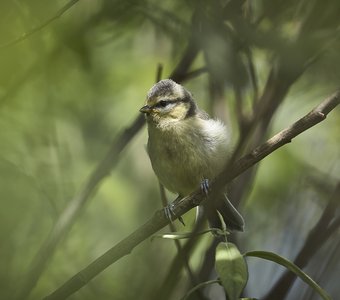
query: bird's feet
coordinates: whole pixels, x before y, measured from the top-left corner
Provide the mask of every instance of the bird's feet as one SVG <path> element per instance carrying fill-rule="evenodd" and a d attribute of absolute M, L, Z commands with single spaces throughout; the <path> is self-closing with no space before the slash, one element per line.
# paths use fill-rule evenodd
<path fill-rule="evenodd" d="M 174 200 L 174 202 L 169 204 L 165 207 L 164 208 L 164 213 L 166 218 L 171 222 L 176 219 L 178 219 L 185 227 L 185 224 L 182 217 L 180 216 L 178 217 L 175 213 L 174 211 L 175 203 L 179 201 L 179 198 L 178 198 Z"/>
<path fill-rule="evenodd" d="M 203 179 L 201 182 L 200 187 L 202 192 L 207 196 L 209 193 L 209 180 L 207 179 Z"/>

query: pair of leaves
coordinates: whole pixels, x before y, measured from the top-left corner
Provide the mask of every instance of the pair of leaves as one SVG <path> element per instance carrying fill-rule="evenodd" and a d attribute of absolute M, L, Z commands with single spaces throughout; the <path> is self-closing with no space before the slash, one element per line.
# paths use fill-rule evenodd
<path fill-rule="evenodd" d="M 244 257 L 256 257 L 271 261 L 283 266 L 287 269 L 295 274 L 312 288 L 325 300 L 331 300 L 331 298 L 316 282 L 293 263 L 283 257 L 271 252 L 265 251 L 251 251 L 242 255 L 234 244 L 225 242 L 220 242 L 216 248 L 215 265 L 218 276 L 219 274 L 219 279 L 201 283 L 193 288 L 184 296 L 183 300 L 188 298 L 193 292 L 207 285 L 218 283 L 224 287 L 229 300 L 238 300 L 248 280 L 248 273 L 247 264 Z M 157 237 L 160 237 L 170 239 L 179 239 L 191 237 L 193 235 L 189 233 L 179 234 L 164 234 Z M 202 234 L 212 231 L 216 233 L 221 233 L 215 229 L 211 230 L 211 229 L 198 233 Z M 252 298 L 243 298 L 241 299 L 248 300 Z"/>
<path fill-rule="evenodd" d="M 191 294 L 195 291 L 201 288 L 211 284 L 217 283 L 221 284 L 224 288 L 228 296 L 228 300 L 238 300 L 240 295 L 244 288 L 247 282 L 248 278 L 248 274 L 247 265 L 244 258 L 235 245 L 231 243 L 222 242 L 218 244 L 216 249 L 215 264 L 216 270 L 219 276 L 219 279 L 207 281 L 199 284 L 189 291 L 181 300 L 187 300 Z M 242 298 L 245 299 L 251 299 L 249 298 Z"/>
<path fill-rule="evenodd" d="M 265 251 L 254 251 L 248 252 L 242 255 L 234 244 L 221 242 L 216 249 L 216 254 L 215 267 L 220 279 L 218 280 L 212 280 L 201 284 L 197 286 L 191 291 L 189 293 L 208 284 L 219 283 L 223 285 L 229 300 L 238 300 L 248 280 L 248 274 L 247 265 L 244 256 L 252 257 L 256 257 L 271 261 L 283 266 L 287 269 L 294 273 L 299 277 L 318 293 L 323 300 L 331 300 L 331 297 L 310 277 L 292 262 L 274 253 Z M 251 299 L 249 298 L 241 298 L 244 299 Z"/>
<path fill-rule="evenodd" d="M 221 283 L 225 289 L 230 300 L 237 300 L 246 285 L 248 277 L 247 265 L 243 257 L 236 246 L 231 243 L 221 243 L 217 246 L 216 253 L 216 260 L 215 264 L 217 273 L 220 277 Z M 325 300 L 331 300 L 331 297 L 310 277 L 297 266 L 290 261 L 274 253 L 265 251 L 252 251 L 244 254 L 244 256 L 251 257 L 256 257 L 271 261 L 283 266 L 287 269 L 295 274 L 312 288 Z"/>

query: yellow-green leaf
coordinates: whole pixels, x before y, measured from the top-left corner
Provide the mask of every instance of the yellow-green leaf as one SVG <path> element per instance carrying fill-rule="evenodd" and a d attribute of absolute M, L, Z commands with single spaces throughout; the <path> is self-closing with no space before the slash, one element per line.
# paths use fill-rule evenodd
<path fill-rule="evenodd" d="M 247 282 L 248 276 L 247 266 L 245 261 L 238 249 L 234 244 L 221 242 L 216 249 L 216 259 L 215 264 L 216 270 L 220 278 L 222 284 L 230 300 L 235 300 L 239 299 L 240 295 L 244 288 Z"/>
<path fill-rule="evenodd" d="M 171 239 L 171 240 L 186 239 L 196 237 L 210 232 L 217 235 L 222 235 L 224 236 L 229 233 L 226 231 L 224 231 L 218 228 L 211 228 L 206 230 L 198 232 L 194 234 L 191 232 L 176 232 L 157 234 L 153 236 L 152 236 L 151 240 L 156 239 L 154 238 Z"/>
<path fill-rule="evenodd" d="M 272 261 L 285 267 L 289 270 L 296 274 L 299 277 L 311 287 L 325 300 L 331 300 L 331 297 L 310 277 L 305 273 L 297 266 L 293 263 L 285 258 L 276 254 L 272 252 L 264 251 L 251 251 L 246 253 L 245 252 L 245 256 L 250 256 L 257 257 L 271 261 Z"/>
<path fill-rule="evenodd" d="M 216 283 L 220 283 L 220 280 L 212 280 L 208 281 L 201 283 L 197 285 L 186 293 L 186 295 L 180 300 L 185 300 L 189 299 L 189 298 L 193 293 L 199 289 L 208 285 Z"/>

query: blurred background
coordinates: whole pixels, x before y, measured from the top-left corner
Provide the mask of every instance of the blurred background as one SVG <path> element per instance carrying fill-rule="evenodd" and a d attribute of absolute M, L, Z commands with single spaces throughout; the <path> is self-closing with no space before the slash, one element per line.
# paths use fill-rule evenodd
<path fill-rule="evenodd" d="M 117 137 L 135 121 L 144 102 L 146 93 L 155 82 L 158 65 L 162 65 L 162 78 L 172 77 L 192 92 L 199 105 L 212 115 L 221 119 L 232 128 L 234 146 L 242 141 L 239 157 L 303 116 L 339 87 L 340 69 L 340 1 L 322 0 L 186 1 L 120 0 L 82 1 L 5 0 L 0 3 L 0 263 L 0 299 L 42 299 L 83 268 L 146 221 L 161 205 L 158 183 L 145 150 L 147 139 L 146 127 L 139 122 L 136 130 L 129 134 L 125 149 L 120 150 Z M 246 231 L 233 237 L 242 252 L 253 250 L 273 251 L 293 261 L 300 255 L 300 266 L 335 298 L 340 292 L 338 281 L 340 265 L 338 194 L 322 224 L 316 230 L 316 239 L 306 246 L 307 236 L 323 214 L 340 179 L 340 112 L 338 108 L 331 112 L 325 121 L 300 135 L 291 143 L 276 151 L 257 166 L 233 182 L 230 188 L 230 197 L 246 219 Z M 177 251 L 173 241 L 145 240 L 130 254 L 111 266 L 69 299 L 151 299 L 162 285 Z M 311 289 L 298 279 L 289 283 L 283 291 L 274 290 L 285 269 L 272 263 L 249 257 L 249 279 L 244 296 L 265 299 L 273 291 L 271 299 L 320 299 Z M 190 265 L 199 282 L 217 277 L 211 267 L 213 236 L 207 235 L 199 239 L 190 255 Z M 182 270 L 170 292 L 160 299 L 179 299 L 193 286 L 186 272 Z M 212 286 L 199 295 L 203 299 L 226 299 L 220 287 Z M 92 187 L 88 180 L 110 150 L 112 155 L 108 159 L 105 172 L 96 176 Z M 195 212 L 191 211 L 184 216 L 186 227 L 176 222 L 177 231 L 188 231 L 193 227 Z M 80 198 L 84 201 L 70 216 L 65 212 Z M 84 190 L 90 186 L 88 194 L 84 197 Z M 176 196 L 169 194 L 172 201 Z"/>

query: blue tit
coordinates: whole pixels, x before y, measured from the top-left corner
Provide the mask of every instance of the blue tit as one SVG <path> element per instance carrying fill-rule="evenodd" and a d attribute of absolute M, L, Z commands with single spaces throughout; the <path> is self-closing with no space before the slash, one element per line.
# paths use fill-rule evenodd
<path fill-rule="evenodd" d="M 225 167 L 230 157 L 230 133 L 227 128 L 221 121 L 210 118 L 207 113 L 199 109 L 190 92 L 180 85 L 169 79 L 158 81 L 147 94 L 146 103 L 139 111 L 146 115 L 148 131 L 148 141 L 147 148 L 153 169 L 159 180 L 169 191 L 176 193 L 181 197 L 188 195 L 202 186 L 206 189 L 207 182 L 214 179 Z M 223 190 L 213 202 L 213 209 L 206 209 L 209 223 L 211 227 L 223 227 L 217 213 L 218 210 L 229 230 L 243 231 L 244 221 L 241 215 L 231 203 Z"/>

